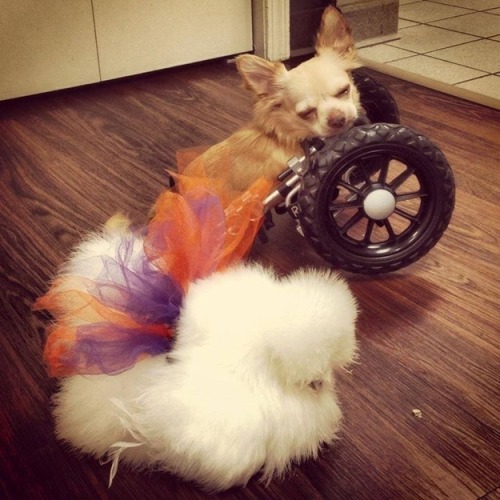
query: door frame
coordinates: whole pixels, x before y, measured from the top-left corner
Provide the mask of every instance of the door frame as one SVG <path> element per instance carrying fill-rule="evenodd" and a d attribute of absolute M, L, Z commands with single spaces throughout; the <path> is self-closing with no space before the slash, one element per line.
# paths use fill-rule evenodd
<path fill-rule="evenodd" d="M 255 54 L 266 59 L 274 61 L 290 59 L 290 0 L 252 0 L 253 36 Z"/>

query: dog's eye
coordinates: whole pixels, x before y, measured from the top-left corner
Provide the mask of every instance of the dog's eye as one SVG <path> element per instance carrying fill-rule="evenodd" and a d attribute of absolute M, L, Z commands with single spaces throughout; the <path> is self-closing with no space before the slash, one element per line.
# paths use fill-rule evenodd
<path fill-rule="evenodd" d="M 308 109 L 298 112 L 298 116 L 303 119 L 306 120 L 311 119 L 314 117 L 316 113 L 316 109 L 314 108 L 308 108 Z"/>
<path fill-rule="evenodd" d="M 335 96 L 336 98 L 340 98 L 348 95 L 350 91 L 350 86 L 349 84 L 340 89 Z"/>

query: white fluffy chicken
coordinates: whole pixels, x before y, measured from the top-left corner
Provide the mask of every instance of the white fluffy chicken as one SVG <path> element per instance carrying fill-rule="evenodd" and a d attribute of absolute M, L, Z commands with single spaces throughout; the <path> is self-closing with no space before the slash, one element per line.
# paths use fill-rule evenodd
<path fill-rule="evenodd" d="M 163 252 L 151 254 L 151 240 L 158 249 L 158 233 L 135 233 L 115 218 L 103 231 L 89 236 L 75 251 L 50 290 L 37 306 L 51 310 L 57 320 L 50 333 L 45 355 L 53 375 L 62 376 L 60 391 L 53 397 L 57 436 L 79 450 L 111 463 L 110 482 L 121 465 L 168 471 L 214 492 L 245 484 L 259 471 L 265 481 L 284 473 L 292 463 L 316 457 L 322 444 L 330 443 L 335 437 L 341 417 L 334 384 L 334 371 L 351 363 L 356 354 L 355 327 L 357 305 L 346 283 L 330 271 L 301 270 L 282 278 L 260 265 L 228 262 L 200 276 L 199 253 L 186 274 L 184 260 L 172 258 L 173 239 L 162 240 Z M 199 250 L 208 235 L 213 238 L 214 225 L 204 233 L 206 208 L 199 209 L 207 194 L 179 201 L 204 235 L 195 246 Z M 171 215 L 157 206 L 156 218 L 164 216 L 171 222 L 158 225 L 159 234 L 174 234 Z M 185 218 L 173 224 L 185 231 Z M 184 271 L 176 274 L 174 267 L 182 262 Z M 188 275 L 189 286 L 179 278 Z"/>

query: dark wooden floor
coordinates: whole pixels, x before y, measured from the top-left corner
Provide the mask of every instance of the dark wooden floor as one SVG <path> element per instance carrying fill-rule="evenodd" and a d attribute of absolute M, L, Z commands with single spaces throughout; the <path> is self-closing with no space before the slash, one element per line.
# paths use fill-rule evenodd
<path fill-rule="evenodd" d="M 499 377 L 500 285 L 499 281 L 500 187 L 500 112 L 381 75 L 375 75 L 397 99 L 403 122 L 428 136 L 443 149 L 456 174 L 457 202 L 451 226 L 436 248 L 419 262 L 394 274 L 381 277 L 347 275 L 362 307 L 358 332 L 362 361 L 339 379 L 339 392 L 345 416 L 341 439 L 317 461 L 295 467 L 289 477 L 266 487 L 254 479 L 246 489 L 236 489 L 212 498 L 279 499 L 450 499 L 500 498 Z M 57 381 L 47 378 L 41 358 L 44 336 L 44 317 L 31 314 L 32 302 L 45 291 L 49 280 L 82 234 L 95 228 L 118 210 L 126 212 L 141 223 L 165 183 L 164 169 L 174 166 L 177 149 L 220 141 L 246 121 L 250 112 L 250 97 L 241 89 L 234 67 L 220 61 L 85 88 L 0 103 L 0 274 L 1 354 L 0 377 L 0 497 L 18 499 L 114 499 L 205 498 L 198 488 L 162 473 L 144 474 L 120 470 L 111 491 L 107 489 L 108 467 L 73 454 L 54 439 L 49 402 Z M 326 265 L 294 231 L 290 217 L 280 217 L 267 245 L 257 241 L 251 256 L 273 264 L 285 272 L 302 265 L 322 266 Z M 411 414 L 415 408 L 422 410 L 422 419 Z"/>

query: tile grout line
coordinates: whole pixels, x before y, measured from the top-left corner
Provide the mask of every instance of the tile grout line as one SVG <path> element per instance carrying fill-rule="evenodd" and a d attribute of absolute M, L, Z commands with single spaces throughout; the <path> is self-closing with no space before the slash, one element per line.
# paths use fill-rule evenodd
<path fill-rule="evenodd" d="M 435 49 L 428 51 L 416 52 L 410 49 L 405 48 L 401 50 L 406 50 L 416 55 L 420 55 L 465 68 L 483 72 L 484 74 L 481 78 L 487 75 L 491 75 L 495 74 L 490 71 L 483 70 L 438 57 L 433 53 L 448 49 L 462 46 L 484 40 L 489 40 L 500 44 L 500 42 L 491 39 L 491 37 L 487 37 L 445 28 L 433 26 L 426 23 L 421 23 L 416 26 L 426 26 L 441 29 L 445 31 L 468 36 L 475 37 L 475 39 L 447 46 L 439 49 Z M 388 62 L 393 62 L 410 58 L 415 56 L 408 56 L 393 60 Z M 402 48 L 395 45 L 393 45 L 388 41 L 385 45 L 395 48 Z M 492 35 L 492 37 L 499 36 L 497 33 L 496 35 Z"/>
<path fill-rule="evenodd" d="M 423 83 L 427 82 L 429 87 L 434 88 L 439 87 L 443 92 L 445 88 L 450 89 L 450 93 L 499 109 L 500 103 L 499 99 L 474 91 L 465 89 L 458 86 L 466 83 L 476 81 L 493 76 L 495 77 L 500 76 L 500 72 L 487 71 L 472 67 L 443 58 L 437 57 L 434 53 L 451 48 L 454 48 L 481 41 L 487 40 L 500 43 L 498 40 L 493 40 L 494 36 L 498 38 L 499 34 L 485 36 L 468 33 L 430 24 L 429 23 L 452 19 L 456 19 L 476 13 L 487 13 L 488 9 L 480 10 L 466 9 L 471 11 L 458 15 L 430 21 L 416 21 L 399 17 L 399 21 L 404 21 L 416 23 L 414 25 L 401 28 L 400 32 L 410 28 L 421 27 L 435 28 L 456 34 L 472 37 L 472 39 L 467 41 L 444 47 L 427 51 L 418 51 L 393 45 L 389 41 L 379 45 L 408 52 L 411 54 L 386 61 L 383 63 L 378 63 L 367 58 L 363 58 L 368 65 L 383 67 L 384 64 L 391 68 L 389 74 L 400 71 L 408 77 L 413 74 L 415 79 Z M 401 70 L 391 64 L 418 56 L 425 57 L 435 61 L 443 62 L 452 66 L 482 73 L 482 75 L 452 83 L 448 83 L 442 82 L 411 71 Z M 431 3 L 459 7 L 437 1 Z M 417 1 L 403 5 L 409 5 L 421 2 Z M 492 12 L 491 15 L 497 15 Z M 451 89 L 457 89 L 452 92 Z"/>
<path fill-rule="evenodd" d="M 489 76 L 495 76 L 495 75 L 491 73 L 487 73 L 487 74 L 481 76 L 468 79 L 452 84 L 450 85 L 457 86 L 464 83 L 472 82 L 476 80 L 480 80 Z"/>
<path fill-rule="evenodd" d="M 388 64 L 409 59 L 413 57 L 416 57 L 420 55 L 428 58 L 435 61 L 444 62 L 450 65 L 456 66 L 458 67 L 475 71 L 483 74 L 479 76 L 472 78 L 472 80 L 476 79 L 485 78 L 483 77 L 494 75 L 494 73 L 482 70 L 462 64 L 447 60 L 448 59 L 441 59 L 437 57 L 432 57 L 426 54 L 416 54 L 416 55 L 384 62 L 384 64 Z M 448 85 L 455 85 L 455 83 L 448 83 Z M 456 83 L 463 83 L 461 81 Z M 463 80 L 466 81 L 468 80 Z"/>
<path fill-rule="evenodd" d="M 450 64 L 484 73 L 484 75 L 482 76 L 489 75 L 495 74 L 494 73 L 476 68 L 438 57 L 432 53 L 450 48 L 454 48 L 458 47 L 479 41 L 487 39 L 485 38 L 476 37 L 476 40 L 471 40 L 466 42 L 462 42 L 452 45 L 447 46 L 439 49 L 435 49 L 425 52 L 415 52 L 414 50 L 406 48 L 403 49 L 395 45 L 393 45 L 389 42 L 380 45 L 403 50 L 412 53 L 409 55 L 386 61 L 383 62 L 387 64 L 412 58 L 412 57 L 421 56 L 429 57 L 431 59 L 446 62 Z M 495 39 L 491 41 L 496 42 Z"/>

